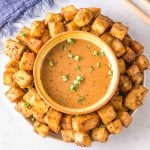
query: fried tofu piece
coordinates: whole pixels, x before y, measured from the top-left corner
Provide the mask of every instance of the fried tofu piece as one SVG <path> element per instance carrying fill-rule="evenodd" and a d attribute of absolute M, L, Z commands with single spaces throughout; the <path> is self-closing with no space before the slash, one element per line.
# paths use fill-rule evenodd
<path fill-rule="evenodd" d="M 45 26 L 43 21 L 33 21 L 30 28 L 30 36 L 32 37 L 39 38 L 44 34 Z"/>
<path fill-rule="evenodd" d="M 143 75 L 140 71 L 139 67 L 135 64 L 133 64 L 128 68 L 127 73 L 128 75 L 135 84 L 140 84 L 143 80 Z"/>
<path fill-rule="evenodd" d="M 126 65 L 125 61 L 121 58 L 119 58 L 118 61 L 118 63 L 120 74 L 122 74 L 126 73 Z"/>
<path fill-rule="evenodd" d="M 69 31 L 79 30 L 80 29 L 73 20 L 72 22 L 67 23 L 66 25 L 66 29 Z"/>
<path fill-rule="evenodd" d="M 45 23 L 47 26 L 48 22 L 62 22 L 63 18 L 61 14 L 59 13 L 47 13 L 45 19 Z"/>
<path fill-rule="evenodd" d="M 50 39 L 50 35 L 48 30 L 46 28 L 44 32 L 44 33 L 41 38 L 40 40 L 44 43 L 45 43 Z"/>
<path fill-rule="evenodd" d="M 62 113 L 58 112 L 58 111 L 51 108 L 50 109 L 44 118 L 45 122 L 47 123 L 49 128 L 50 128 L 50 130 L 56 133 L 59 133 L 60 131 L 60 127 L 61 129 L 60 125 L 61 117 L 62 117 Z"/>
<path fill-rule="evenodd" d="M 65 130 L 61 130 L 62 139 L 66 142 L 74 142 L 75 136 L 75 132 L 73 130 L 67 129 Z"/>
<path fill-rule="evenodd" d="M 5 94 L 10 101 L 12 102 L 16 102 L 20 101 L 25 93 L 19 88 L 15 87 L 10 87 L 6 93 Z"/>
<path fill-rule="evenodd" d="M 122 128 L 122 124 L 120 120 L 121 119 L 118 119 L 114 120 L 114 121 L 109 123 L 109 124 L 106 125 L 107 130 L 112 134 L 119 134 L 121 132 Z"/>
<path fill-rule="evenodd" d="M 133 51 L 138 55 L 142 53 L 144 51 L 144 47 L 138 42 L 134 40 L 130 40 L 130 46 Z"/>
<path fill-rule="evenodd" d="M 147 56 L 141 55 L 137 57 L 135 61 L 138 66 L 141 72 L 142 71 L 143 71 L 149 67 L 149 62 L 147 58 L 145 57 Z"/>
<path fill-rule="evenodd" d="M 87 25 L 92 21 L 93 17 L 93 16 L 92 12 L 85 8 L 81 9 L 80 9 L 77 14 L 76 14 L 74 18 L 74 22 L 80 27 L 83 27 Z"/>
<path fill-rule="evenodd" d="M 75 132 L 75 143 L 80 146 L 83 147 L 87 147 L 91 146 L 92 141 L 91 140 L 90 135 L 89 137 L 88 133 L 84 132 Z"/>
<path fill-rule="evenodd" d="M 11 58 L 13 60 L 20 60 L 20 58 L 25 48 L 25 46 L 11 39 L 8 39 L 6 42 L 6 44 L 4 50 L 4 54 L 5 54 Z"/>
<path fill-rule="evenodd" d="M 72 129 L 72 118 L 73 116 L 68 114 L 64 114 L 62 117 L 61 124 L 62 128 L 66 130 L 66 129 L 69 130 L 67 129 Z"/>
<path fill-rule="evenodd" d="M 116 95 L 118 96 L 114 96 L 111 100 L 110 103 L 116 111 L 117 111 L 121 110 L 122 106 L 122 96 L 120 95 Z"/>
<path fill-rule="evenodd" d="M 122 56 L 124 60 L 128 63 L 130 63 L 134 61 L 136 56 L 134 51 L 129 47 L 126 47 L 126 53 Z"/>
<path fill-rule="evenodd" d="M 5 68 L 7 69 L 8 68 L 14 68 L 19 69 L 19 62 L 16 60 L 11 60 L 6 64 Z"/>
<path fill-rule="evenodd" d="M 30 37 L 29 39 L 28 37 L 27 44 L 30 50 L 34 52 L 34 53 L 38 53 L 43 44 L 44 43 L 40 40 L 36 38 Z"/>
<path fill-rule="evenodd" d="M 20 70 L 16 72 L 15 72 L 13 76 L 15 82 L 22 88 L 28 88 L 32 82 L 33 78 L 34 77 L 30 74 L 24 71 Z"/>
<path fill-rule="evenodd" d="M 98 35 L 100 35 L 104 33 L 110 26 L 110 20 L 106 17 L 102 16 L 98 16 L 94 21 L 92 25 L 92 30 L 96 32 L 97 32 Z"/>
<path fill-rule="evenodd" d="M 128 30 L 128 28 L 122 24 L 120 23 L 114 23 L 111 29 L 110 30 L 110 34 L 114 37 L 122 41 L 126 35 Z"/>
<path fill-rule="evenodd" d="M 58 34 L 65 31 L 64 24 L 61 22 L 48 22 L 48 26 L 49 32 L 51 37 L 53 37 Z"/>
<path fill-rule="evenodd" d="M 67 6 L 63 8 L 61 8 L 61 13 L 67 22 L 72 21 L 74 17 L 78 11 L 79 10 L 72 5 L 68 5 L 70 6 Z"/>
<path fill-rule="evenodd" d="M 121 92 L 125 93 L 126 92 L 127 92 L 132 89 L 132 82 L 130 78 L 126 75 L 121 75 L 120 78 L 120 88 Z"/>
<path fill-rule="evenodd" d="M 114 39 L 111 45 L 111 46 L 115 53 L 117 57 L 119 57 L 123 55 L 126 51 L 126 49 L 125 49 L 123 44 L 120 40 L 116 39 Z"/>
<path fill-rule="evenodd" d="M 33 67 L 35 59 L 35 54 L 31 52 L 24 52 L 22 58 L 21 56 L 21 61 L 19 63 L 19 68 L 22 70 L 33 70 Z"/>
<path fill-rule="evenodd" d="M 109 123 L 114 119 L 116 118 L 116 113 L 114 109 L 111 105 L 107 105 L 105 106 L 97 111 L 97 112 L 101 119 L 104 124 L 108 124 Z"/>
<path fill-rule="evenodd" d="M 131 110 L 135 110 L 136 109 L 142 104 L 144 97 L 148 91 L 144 86 L 140 85 L 138 85 L 134 86 L 134 87 L 128 94 L 125 99 L 124 104 L 125 106 Z"/>
<path fill-rule="evenodd" d="M 74 131 L 85 131 L 85 132 L 90 130 L 98 126 L 100 122 L 99 116 L 95 113 L 91 113 L 89 114 L 76 116 L 72 118 L 72 126 Z"/>
<path fill-rule="evenodd" d="M 37 121 L 35 121 L 34 124 L 34 131 L 38 133 L 40 136 L 45 137 L 49 134 L 49 129 L 47 125 L 43 123 L 41 123 Z"/>
<path fill-rule="evenodd" d="M 87 8 L 92 12 L 94 18 L 98 17 L 101 13 L 101 9 L 96 7 L 89 7 L 91 8 Z"/>
<path fill-rule="evenodd" d="M 132 40 L 127 34 L 123 40 L 123 43 L 125 47 L 130 47 L 130 41 Z"/>
<path fill-rule="evenodd" d="M 103 143 L 105 143 L 107 140 L 109 136 L 109 134 L 107 130 L 105 130 L 107 129 L 103 127 L 99 127 L 94 129 L 93 128 L 91 135 L 91 137 L 93 141 L 97 141 Z"/>
<path fill-rule="evenodd" d="M 117 113 L 117 119 L 118 117 L 121 121 L 124 127 L 128 127 L 132 121 L 132 118 L 129 113 L 124 111 L 121 111 Z"/>
<path fill-rule="evenodd" d="M 101 39 L 109 45 L 111 45 L 112 41 L 113 43 L 114 38 L 108 33 L 104 33 L 103 35 L 102 33 Z"/>

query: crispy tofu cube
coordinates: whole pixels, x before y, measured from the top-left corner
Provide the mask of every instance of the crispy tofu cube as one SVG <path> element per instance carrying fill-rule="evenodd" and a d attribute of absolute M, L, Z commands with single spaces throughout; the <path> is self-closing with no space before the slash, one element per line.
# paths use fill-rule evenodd
<path fill-rule="evenodd" d="M 129 47 L 126 47 L 126 53 L 122 56 L 124 60 L 128 63 L 130 63 L 134 61 L 136 56 L 134 51 Z"/>
<path fill-rule="evenodd" d="M 126 73 L 126 65 L 125 61 L 121 58 L 119 58 L 118 61 L 118 63 L 120 74 L 122 74 Z"/>
<path fill-rule="evenodd" d="M 20 58 L 25 48 L 23 45 L 11 39 L 8 39 L 6 42 L 6 44 L 4 50 L 4 54 L 5 54 L 11 58 L 13 60 L 20 60 Z"/>
<path fill-rule="evenodd" d="M 134 40 L 130 40 L 130 46 L 131 48 L 135 53 L 139 55 L 140 54 L 144 51 L 144 47 L 138 42 Z"/>
<path fill-rule="evenodd" d="M 67 23 L 66 25 L 66 29 L 69 31 L 79 30 L 80 29 L 73 20 L 72 22 Z"/>
<path fill-rule="evenodd" d="M 91 135 L 91 137 L 93 141 L 97 141 L 103 143 L 105 143 L 107 140 L 109 136 L 109 134 L 107 130 L 105 130 L 107 129 L 103 127 L 99 127 L 94 129 L 93 128 Z"/>
<path fill-rule="evenodd" d="M 63 16 L 67 22 L 72 21 L 74 17 L 78 11 L 79 10 L 72 5 L 68 5 L 70 6 L 67 6 L 63 8 L 61 8 L 61 12 Z"/>
<path fill-rule="evenodd" d="M 60 125 L 61 117 L 62 117 L 62 113 L 58 112 L 58 111 L 51 108 L 48 112 L 44 118 L 45 122 L 47 123 L 49 128 L 50 128 L 50 130 L 56 133 L 59 133 L 60 131 L 60 127 L 61 129 Z"/>
<path fill-rule="evenodd" d="M 69 130 L 67 129 L 72 129 L 72 118 L 73 116 L 68 114 L 64 114 L 62 117 L 61 124 L 62 128 L 66 130 L 66 129 Z"/>
<path fill-rule="evenodd" d="M 66 142 L 74 142 L 74 137 L 75 139 L 74 135 L 75 137 L 75 132 L 72 130 L 66 129 L 68 130 L 61 130 L 62 139 Z"/>
<path fill-rule="evenodd" d="M 109 45 L 111 45 L 112 41 L 113 43 L 114 38 L 108 33 L 104 33 L 103 35 L 102 33 L 101 39 Z"/>
<path fill-rule="evenodd" d="M 35 121 L 34 124 L 34 131 L 36 131 L 40 136 L 45 137 L 49 134 L 49 129 L 47 125 L 43 123 L 41 123 L 37 121 Z"/>
<path fill-rule="evenodd" d="M 80 146 L 82 147 L 86 147 L 91 146 L 91 141 L 92 143 L 90 136 L 89 137 L 88 133 L 84 132 L 75 132 L 75 143 Z"/>
<path fill-rule="evenodd" d="M 92 12 L 94 18 L 98 17 L 101 13 L 101 9 L 96 7 L 89 7 L 91 8 L 87 8 Z"/>
<path fill-rule="evenodd" d="M 119 57 L 123 55 L 126 51 L 122 42 L 119 41 L 121 40 L 115 39 L 114 39 L 111 45 L 111 46 L 115 53 L 117 57 Z"/>
<path fill-rule="evenodd" d="M 16 72 L 15 72 L 13 76 L 15 82 L 22 88 L 28 88 L 30 85 L 32 81 L 33 77 L 32 75 L 24 71 L 20 70 Z"/>
<path fill-rule="evenodd" d="M 126 92 L 127 92 L 132 89 L 132 82 L 128 76 L 126 75 L 121 75 L 120 78 L 120 88 L 121 92 L 125 93 Z"/>
<path fill-rule="evenodd" d="M 30 36 L 32 37 L 39 38 L 44 34 L 45 26 L 43 21 L 35 21 L 33 22 L 32 23 L 30 29 Z"/>
<path fill-rule="evenodd" d="M 90 32 L 91 30 L 91 26 L 88 25 L 81 28 L 81 30 L 85 32 Z"/>
<path fill-rule="evenodd" d="M 119 134 L 121 132 L 122 128 L 122 124 L 120 120 L 121 119 L 118 119 L 114 120 L 114 121 L 109 123 L 109 124 L 106 125 L 107 130 L 112 134 Z"/>
<path fill-rule="evenodd" d="M 10 87 L 9 89 L 5 94 L 7 97 L 11 102 L 15 102 L 20 101 L 25 93 L 19 88 L 15 87 Z"/>
<path fill-rule="evenodd" d="M 90 130 L 98 126 L 100 122 L 99 116 L 95 113 L 91 113 L 89 114 L 76 116 L 72 118 L 72 126 L 74 131 L 85 131 L 85 132 Z"/>
<path fill-rule="evenodd" d="M 95 20 L 92 25 L 92 30 L 96 32 L 97 32 L 98 36 L 99 35 L 103 34 L 109 27 L 110 25 L 110 20 L 106 17 L 102 16 L 98 16 Z"/>
<path fill-rule="evenodd" d="M 122 24 L 120 23 L 114 23 L 110 31 L 110 34 L 114 37 L 122 41 L 126 35 L 128 30 L 128 28 Z"/>
<path fill-rule="evenodd" d="M 35 59 L 35 54 L 30 52 L 24 52 L 22 58 L 21 56 L 21 61 L 19 63 L 19 68 L 22 70 L 33 70 L 33 67 Z"/>
<path fill-rule="evenodd" d="M 93 16 L 92 12 L 85 8 L 81 9 L 80 9 L 74 18 L 74 22 L 80 27 L 86 26 L 87 25 L 92 21 L 93 17 Z"/>
<path fill-rule="evenodd" d="M 41 98 L 35 89 L 36 88 L 31 88 L 33 89 L 29 89 L 29 90 L 23 97 L 23 99 L 31 105 L 34 105 L 37 101 L 41 100 Z"/>
<path fill-rule="evenodd" d="M 44 43 L 45 43 L 50 39 L 50 35 L 48 30 L 46 28 L 44 32 L 44 33 L 41 38 L 40 40 Z"/>
<path fill-rule="evenodd" d="M 127 34 L 123 40 L 123 43 L 125 47 L 130 47 L 130 41 L 132 40 Z"/>
<path fill-rule="evenodd" d="M 127 95 L 124 102 L 124 105 L 131 110 L 135 110 L 136 109 L 141 105 L 144 98 L 144 97 L 148 91 L 144 86 L 140 85 L 138 85 L 134 86 L 134 87 Z"/>
<path fill-rule="evenodd" d="M 145 57 L 147 56 L 141 55 L 137 57 L 135 61 L 138 66 L 140 69 L 140 71 L 143 71 L 149 67 L 149 62 L 147 58 Z"/>
<path fill-rule="evenodd" d="M 51 37 L 55 36 L 55 35 L 65 31 L 64 24 L 61 22 L 48 22 L 48 26 L 50 35 Z"/>
<path fill-rule="evenodd" d="M 31 107 L 31 105 L 30 105 L 24 101 L 22 99 L 21 101 L 17 103 L 15 109 L 16 107 L 16 110 L 22 114 L 25 118 L 29 118 L 32 114 Z"/>
<path fill-rule="evenodd" d="M 47 13 L 45 19 L 45 23 L 47 26 L 48 22 L 62 22 L 63 18 L 61 14 L 59 13 Z"/>
<path fill-rule="evenodd" d="M 135 64 L 132 65 L 128 68 L 127 73 L 128 75 L 135 84 L 140 84 L 143 80 L 143 75 L 140 71 L 139 67 Z"/>
<path fill-rule="evenodd" d="M 28 37 L 27 44 L 30 50 L 36 53 L 38 53 L 43 44 L 44 43 L 40 40 L 39 39 L 30 37 L 29 39 Z"/>
<path fill-rule="evenodd" d="M 109 123 L 114 119 L 115 119 L 116 115 L 116 113 L 114 109 L 111 105 L 107 105 L 105 106 L 97 111 L 97 112 L 101 119 L 104 124 L 108 124 Z"/>
<path fill-rule="evenodd" d="M 7 69 L 8 68 L 14 68 L 19 69 L 19 64 L 17 60 L 11 60 L 6 64 L 5 68 Z"/>
<path fill-rule="evenodd" d="M 117 118 L 119 118 L 120 119 L 124 127 L 128 127 L 132 121 L 132 118 L 129 113 L 124 111 L 120 111 L 119 113 L 118 111 Z"/>
<path fill-rule="evenodd" d="M 121 110 L 122 106 L 122 96 L 118 95 L 116 96 L 115 96 L 112 98 L 110 102 L 113 107 L 116 111 Z"/>

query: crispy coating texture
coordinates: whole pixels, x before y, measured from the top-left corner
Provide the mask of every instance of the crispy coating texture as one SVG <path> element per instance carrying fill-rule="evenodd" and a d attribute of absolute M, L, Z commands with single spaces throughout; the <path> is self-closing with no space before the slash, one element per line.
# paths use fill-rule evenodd
<path fill-rule="evenodd" d="M 62 116 L 61 125 L 64 130 L 68 129 L 72 129 L 72 117 L 74 116 L 67 114 L 65 114 Z"/>
<path fill-rule="evenodd" d="M 115 96 L 111 99 L 110 103 L 116 111 L 122 110 L 121 109 L 123 104 L 122 103 L 123 99 L 122 101 L 122 96 L 121 95 L 117 95 Z"/>
<path fill-rule="evenodd" d="M 120 74 L 122 74 L 126 73 L 126 67 L 127 69 L 126 64 L 124 60 L 125 59 L 119 58 L 118 61 L 118 63 Z"/>
<path fill-rule="evenodd" d="M 48 23 L 49 22 L 61 22 L 63 19 L 62 15 L 59 13 L 47 13 L 45 19 L 45 21 L 44 19 L 46 26 Z"/>
<path fill-rule="evenodd" d="M 66 130 L 61 130 L 61 134 L 62 138 L 65 142 L 74 142 L 75 136 L 75 131 L 74 131 L 70 129 L 64 129 Z"/>
<path fill-rule="evenodd" d="M 66 24 L 66 29 L 69 31 L 80 30 L 80 29 L 74 21 L 72 21 Z"/>
<path fill-rule="evenodd" d="M 114 39 L 114 37 L 112 37 L 109 33 L 105 33 L 101 35 L 101 39 L 109 45 L 111 45 Z"/>
<path fill-rule="evenodd" d="M 49 30 L 47 29 L 45 29 L 44 33 L 41 38 L 40 40 L 44 43 L 46 43 L 50 38 Z"/>
<path fill-rule="evenodd" d="M 94 18 L 98 17 L 101 13 L 101 9 L 99 8 L 93 7 L 89 7 L 91 8 L 87 8 L 92 12 Z"/>

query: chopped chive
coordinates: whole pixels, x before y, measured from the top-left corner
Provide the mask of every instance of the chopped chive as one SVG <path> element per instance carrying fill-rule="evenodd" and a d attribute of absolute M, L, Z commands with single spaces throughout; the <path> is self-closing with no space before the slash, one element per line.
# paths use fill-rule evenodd
<path fill-rule="evenodd" d="M 31 119 L 32 122 L 36 121 L 36 120 L 33 116 L 32 114 Z"/>
<path fill-rule="evenodd" d="M 67 82 L 69 77 L 67 74 L 64 74 L 63 76 L 62 74 L 62 78 L 64 82 Z"/>
<path fill-rule="evenodd" d="M 100 62 L 97 62 L 96 65 L 97 69 L 98 68 L 101 66 Z"/>
<path fill-rule="evenodd" d="M 109 70 L 108 74 L 110 77 L 111 79 L 113 75 L 113 70 Z"/>
<path fill-rule="evenodd" d="M 24 32 L 20 31 L 19 34 L 23 37 L 27 36 L 26 35 Z"/>
<path fill-rule="evenodd" d="M 124 87 L 128 87 L 128 83 L 124 83 L 123 85 Z"/>
<path fill-rule="evenodd" d="M 68 58 L 73 58 L 75 56 L 71 53 L 69 53 L 68 56 Z"/>
<path fill-rule="evenodd" d="M 98 56 L 98 52 L 97 51 L 93 51 L 93 55 L 96 56 Z"/>
<path fill-rule="evenodd" d="M 77 89 L 77 85 L 73 84 L 70 86 L 70 92 L 75 92 Z"/>
<path fill-rule="evenodd" d="M 82 81 L 86 78 L 84 76 L 79 75 L 75 78 L 77 79 L 75 80 Z"/>
<path fill-rule="evenodd" d="M 81 58 L 77 55 L 75 55 L 74 58 L 75 61 L 79 61 L 80 59 Z"/>
<path fill-rule="evenodd" d="M 91 48 L 91 44 L 88 44 L 87 47 L 89 50 Z"/>
<path fill-rule="evenodd" d="M 74 80 L 73 83 L 74 85 L 78 85 L 82 83 L 78 80 Z"/>
<path fill-rule="evenodd" d="M 99 52 L 99 56 L 105 56 L 105 52 L 101 50 Z"/>
<path fill-rule="evenodd" d="M 62 50 L 66 51 L 67 49 L 66 45 L 62 44 L 64 45 L 61 45 L 61 50 Z"/>
<path fill-rule="evenodd" d="M 24 104 L 26 108 L 30 108 L 31 105 L 27 102 L 24 103 L 26 104 Z"/>
<path fill-rule="evenodd" d="M 78 100 L 78 103 L 82 103 L 85 99 L 85 97 L 84 96 L 80 96 Z"/>
<path fill-rule="evenodd" d="M 67 42 L 68 43 L 71 45 L 75 43 L 75 40 L 71 38 L 69 38 L 66 40 Z"/>
<path fill-rule="evenodd" d="M 17 77 L 21 80 L 24 80 L 24 77 L 21 76 Z"/>
<path fill-rule="evenodd" d="M 90 66 L 89 70 L 92 71 L 94 70 L 94 67 L 92 66 Z"/>
<path fill-rule="evenodd" d="M 76 70 L 80 71 L 81 69 L 81 68 L 78 64 L 75 69 Z"/>
<path fill-rule="evenodd" d="M 54 62 L 53 61 L 49 61 L 50 68 L 51 67 L 55 66 L 54 65 Z"/>

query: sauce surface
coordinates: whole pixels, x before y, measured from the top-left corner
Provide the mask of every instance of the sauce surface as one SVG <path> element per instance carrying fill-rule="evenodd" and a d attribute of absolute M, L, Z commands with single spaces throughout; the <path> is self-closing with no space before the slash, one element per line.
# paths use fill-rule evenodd
<path fill-rule="evenodd" d="M 43 62 L 41 72 L 41 78 L 43 86 L 50 97 L 58 103 L 65 106 L 73 108 L 82 108 L 93 104 L 100 100 L 104 95 L 106 93 L 110 83 L 113 72 L 111 69 L 111 64 L 109 64 L 109 61 L 102 50 L 94 44 L 89 42 L 89 41 L 77 39 L 68 39 L 60 43 L 53 47 L 49 53 L 48 53 Z"/>

